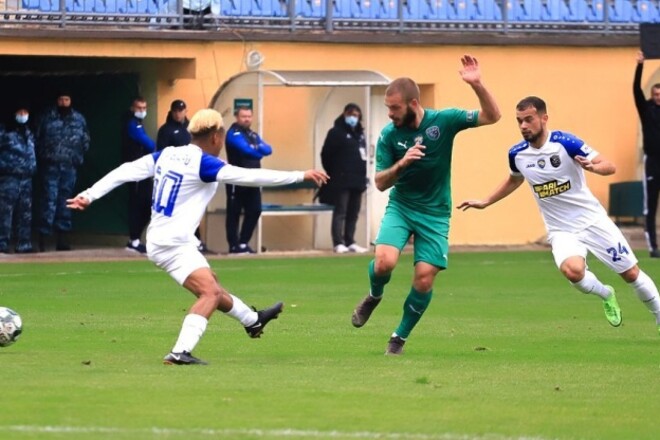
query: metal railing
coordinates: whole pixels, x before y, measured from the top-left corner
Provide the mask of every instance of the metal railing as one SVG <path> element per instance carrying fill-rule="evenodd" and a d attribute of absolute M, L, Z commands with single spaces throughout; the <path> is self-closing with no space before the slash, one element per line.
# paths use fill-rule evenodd
<path fill-rule="evenodd" d="M 660 22 L 659 0 L 78 0 L 77 0 L 0 0 L 0 26 L 53 26 L 62 28 L 67 26 L 88 27 L 147 27 L 159 29 L 186 29 L 215 30 L 220 28 L 285 30 L 291 32 L 298 30 L 355 31 L 434 32 L 469 31 L 507 32 L 608 33 L 624 34 L 637 33 L 639 22 Z"/>

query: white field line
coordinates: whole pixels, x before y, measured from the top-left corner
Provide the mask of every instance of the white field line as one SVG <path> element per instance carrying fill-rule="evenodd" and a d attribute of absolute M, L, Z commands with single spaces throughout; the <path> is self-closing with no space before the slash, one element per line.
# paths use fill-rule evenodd
<path fill-rule="evenodd" d="M 156 437 L 201 435 L 213 437 L 224 437 L 235 438 L 243 436 L 270 438 L 299 438 L 320 439 L 403 440 L 552 440 L 548 438 L 523 436 L 513 437 L 496 434 L 488 434 L 476 435 L 449 433 L 434 434 L 398 433 L 388 433 L 364 431 L 327 431 L 292 429 L 188 429 L 160 428 L 156 427 L 140 429 L 109 427 L 44 426 L 26 425 L 11 425 L 9 426 L 0 426 L 0 432 L 16 432 L 34 434 L 112 435 L 131 435 L 138 439 L 143 435 L 150 435 Z"/>

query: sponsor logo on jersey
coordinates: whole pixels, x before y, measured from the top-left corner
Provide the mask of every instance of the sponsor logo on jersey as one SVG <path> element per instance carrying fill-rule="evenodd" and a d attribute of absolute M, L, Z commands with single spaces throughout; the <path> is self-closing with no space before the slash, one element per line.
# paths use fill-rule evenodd
<path fill-rule="evenodd" d="M 533 168 L 537 165 L 534 163 L 528 163 L 526 166 L 526 168 Z"/>
<path fill-rule="evenodd" d="M 401 143 L 402 142 L 397 142 L 397 145 L 403 147 L 404 149 L 408 149 L 407 142 L 406 140 L 405 142 Z"/>
<path fill-rule="evenodd" d="M 571 189 L 571 185 L 570 181 L 559 183 L 555 180 L 541 184 L 533 185 L 533 189 L 534 191 L 540 199 L 551 197 L 561 194 Z"/>
<path fill-rule="evenodd" d="M 544 169 L 546 164 L 545 159 L 539 159 L 537 162 L 538 166 L 542 169 Z"/>
<path fill-rule="evenodd" d="M 474 110 L 472 111 L 468 111 L 466 114 L 466 121 L 469 122 L 473 122 L 473 121 L 475 117 L 475 112 Z"/>
<path fill-rule="evenodd" d="M 551 155 L 550 161 L 551 165 L 555 168 L 557 168 L 561 165 L 561 161 L 559 155 L 553 155 L 552 157 Z"/>
<path fill-rule="evenodd" d="M 416 136 L 414 140 L 414 143 L 417 144 L 422 145 L 424 141 L 424 140 L 423 136 Z"/>
<path fill-rule="evenodd" d="M 431 140 L 438 140 L 440 136 L 440 131 L 439 127 L 435 126 L 430 127 L 426 129 L 426 134 Z"/>

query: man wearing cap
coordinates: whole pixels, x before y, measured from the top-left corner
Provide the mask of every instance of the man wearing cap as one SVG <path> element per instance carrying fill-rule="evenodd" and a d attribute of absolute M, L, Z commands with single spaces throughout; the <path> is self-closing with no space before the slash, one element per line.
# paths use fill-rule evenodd
<path fill-rule="evenodd" d="M 146 245 L 140 242 L 142 233 L 147 226 L 151 215 L 151 201 L 153 186 L 153 181 L 150 177 L 141 181 L 127 183 L 129 194 L 128 218 L 129 228 L 129 240 L 126 246 L 127 250 L 146 254 Z M 122 136 L 123 162 L 131 162 L 147 154 L 155 152 L 156 144 L 147 134 L 143 124 L 147 114 L 147 102 L 144 97 L 138 96 L 133 99 L 130 109 L 123 124 Z"/>
<path fill-rule="evenodd" d="M 12 118 L 6 125 L 0 125 L 0 253 L 8 253 L 10 238 L 16 239 L 15 253 L 28 253 L 33 251 L 31 240 L 32 224 L 32 177 L 36 169 L 36 163 L 34 137 L 28 125 L 29 112 L 27 103 L 19 103 L 15 108 Z"/>
<path fill-rule="evenodd" d="M 167 115 L 166 122 L 159 128 L 157 136 L 157 151 L 161 151 L 168 146 L 182 146 L 190 144 L 191 136 L 187 129 L 189 122 L 187 115 L 187 108 L 186 103 L 182 100 L 178 99 L 171 102 L 170 110 Z"/>
<path fill-rule="evenodd" d="M 71 249 L 66 235 L 72 228 L 71 211 L 66 208 L 66 200 L 74 195 L 74 188 L 76 181 L 78 168 L 83 164 L 84 156 L 90 145 L 90 137 L 84 116 L 72 108 L 71 92 L 63 90 L 58 93 L 55 107 L 48 110 L 42 117 L 36 131 L 36 152 L 40 182 L 40 195 L 41 199 L 38 222 L 39 238 L 39 251 L 45 251 L 45 238 L 57 232 L 56 251 L 67 251 Z"/>

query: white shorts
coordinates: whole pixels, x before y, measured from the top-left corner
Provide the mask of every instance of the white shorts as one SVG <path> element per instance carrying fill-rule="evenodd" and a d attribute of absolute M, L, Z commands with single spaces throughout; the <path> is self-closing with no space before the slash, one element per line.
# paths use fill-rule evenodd
<path fill-rule="evenodd" d="M 189 275 L 197 269 L 210 267 L 207 260 L 200 252 L 195 244 L 191 244 L 172 246 L 151 245 L 147 242 L 147 254 L 150 261 L 160 268 L 164 270 L 182 286 Z"/>
<path fill-rule="evenodd" d="M 587 251 L 591 253 L 613 271 L 619 274 L 635 266 L 638 261 L 624 236 L 619 229 L 609 217 L 604 217 L 584 230 L 575 233 L 565 232 L 551 232 L 548 236 L 548 241 L 551 245 L 555 262 L 558 268 L 568 258 L 574 256 L 580 256 L 586 259 Z"/>

